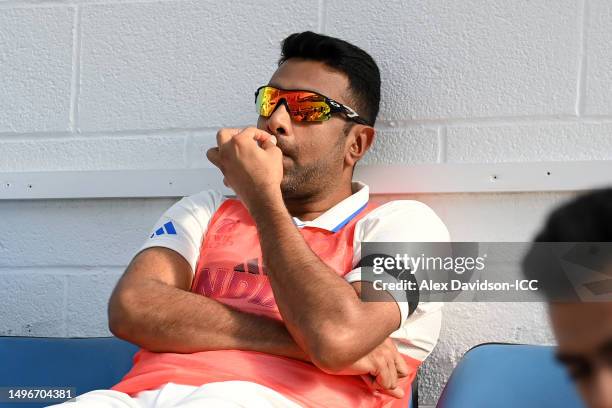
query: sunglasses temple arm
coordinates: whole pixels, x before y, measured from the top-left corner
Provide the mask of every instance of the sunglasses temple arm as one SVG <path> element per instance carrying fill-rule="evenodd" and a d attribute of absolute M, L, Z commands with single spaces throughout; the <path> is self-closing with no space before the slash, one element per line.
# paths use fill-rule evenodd
<path fill-rule="evenodd" d="M 362 118 L 352 109 L 349 107 L 345 105 L 341 105 L 344 110 L 344 112 L 348 118 L 360 124 L 369 126 L 369 124 Z"/>

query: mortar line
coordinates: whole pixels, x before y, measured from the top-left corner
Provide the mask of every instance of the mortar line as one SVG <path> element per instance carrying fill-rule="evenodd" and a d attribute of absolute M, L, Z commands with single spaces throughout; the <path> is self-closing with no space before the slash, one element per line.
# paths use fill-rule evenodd
<path fill-rule="evenodd" d="M 437 119 L 399 120 L 388 121 L 388 120 L 377 121 L 376 128 L 388 128 L 392 129 L 405 127 L 428 126 L 470 126 L 525 125 L 558 124 L 567 124 L 588 123 L 592 122 L 603 123 L 612 121 L 612 116 L 608 115 L 591 115 L 580 117 L 574 115 L 560 116 L 536 116 L 514 117 L 451 118 Z"/>
<path fill-rule="evenodd" d="M 509 126 L 561 125 L 590 124 L 612 124 L 612 115 L 587 115 L 579 117 L 572 115 L 555 117 L 545 116 L 519 117 L 496 117 L 471 119 L 467 118 L 440 119 L 430 120 L 383 120 L 377 121 L 376 128 L 380 130 L 393 130 L 423 126 L 433 127 L 442 126 L 472 126 L 476 127 Z M 118 138 L 148 136 L 154 137 L 159 136 L 177 136 L 182 135 L 186 136 L 190 132 L 211 133 L 211 136 L 218 131 L 221 125 L 217 126 L 193 128 L 140 129 L 133 129 L 102 131 L 81 131 L 77 134 L 65 131 L 47 132 L 0 132 L 0 137 L 3 141 L 54 140 L 69 140 L 87 137 L 88 140 L 99 138 Z M 245 127 L 248 125 L 233 125 L 233 127 Z"/>
<path fill-rule="evenodd" d="M 76 6 L 75 9 L 74 21 L 72 67 L 71 90 L 70 115 L 69 123 L 71 132 L 78 132 L 78 125 L 77 121 L 78 117 L 78 104 L 80 92 L 80 68 L 81 56 L 80 58 L 81 50 L 81 24 L 80 20 L 81 16 L 81 10 L 80 6 Z"/>
<path fill-rule="evenodd" d="M 326 13 L 327 9 L 326 8 L 326 4 L 325 0 L 318 0 L 318 24 L 317 29 L 319 33 L 321 33 L 325 32 L 326 28 Z"/>
<path fill-rule="evenodd" d="M 447 145 L 448 141 L 447 132 L 447 127 L 440 127 L 438 130 L 438 157 L 437 159 L 438 163 L 447 163 Z"/>
<path fill-rule="evenodd" d="M 68 333 L 67 317 L 68 295 L 68 277 L 67 275 L 63 275 L 64 286 L 63 289 L 63 306 L 62 310 L 63 328 L 63 334 L 66 338 L 67 337 Z"/>
<path fill-rule="evenodd" d="M 132 131 L 102 132 L 94 131 L 96 132 L 80 131 L 78 133 L 64 132 L 37 132 L 15 133 L 0 133 L 0 137 L 4 141 L 25 141 L 29 140 L 44 141 L 68 140 L 70 141 L 121 138 L 161 137 L 160 136 L 188 137 L 188 131 L 184 130 L 168 131 L 163 130 L 161 131 L 146 131 L 148 132 Z M 219 128 L 215 128 L 215 130 L 207 130 L 213 137 Z"/>
<path fill-rule="evenodd" d="M 19 8 L 23 9 L 30 8 L 45 8 L 81 6 L 83 4 L 77 1 L 71 1 L 51 0 L 47 1 L 31 0 L 8 0 L 0 3 L 0 9 L 15 9 Z M 92 5 L 135 4 L 170 3 L 177 0 L 92 0 L 87 2 L 87 5 Z"/>
<path fill-rule="evenodd" d="M 578 75 L 576 89 L 577 94 L 576 99 L 575 111 L 577 116 L 580 117 L 584 114 L 586 93 L 585 86 L 586 88 L 587 56 L 587 35 L 586 35 L 588 23 L 588 14 L 589 10 L 588 5 L 588 0 L 583 0 L 580 19 L 581 24 L 579 32 L 579 48 L 578 71 Z"/>
<path fill-rule="evenodd" d="M 472 126 L 476 127 L 507 126 L 559 125 L 592 124 L 612 124 L 612 115 L 587 115 L 579 117 L 572 115 L 555 117 L 545 116 L 517 117 L 496 117 L 472 119 L 468 118 L 439 119 L 431 120 L 383 120 L 377 121 L 376 128 L 380 130 L 393 130 L 423 126 L 433 127 L 442 126 Z M 140 129 L 113 130 L 109 131 L 81 131 L 77 134 L 65 131 L 47 132 L 0 132 L 0 137 L 4 141 L 51 140 L 68 140 L 85 137 L 89 140 L 97 138 L 132 137 L 149 136 L 153 137 L 160 136 L 177 136 L 182 135 L 186 136 L 190 132 L 208 133 L 212 135 L 218 131 L 221 125 L 217 126 L 193 128 Z M 245 127 L 248 125 L 233 125 L 233 127 Z"/>
<path fill-rule="evenodd" d="M 190 149 L 195 143 L 191 141 L 195 138 L 194 137 L 193 134 L 187 134 L 183 141 L 183 164 L 185 168 L 192 168 L 191 161 L 191 160 L 188 153 Z"/>

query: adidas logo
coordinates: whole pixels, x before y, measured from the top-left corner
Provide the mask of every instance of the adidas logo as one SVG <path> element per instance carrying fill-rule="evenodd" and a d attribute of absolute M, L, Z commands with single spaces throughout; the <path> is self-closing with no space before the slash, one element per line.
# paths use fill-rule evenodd
<path fill-rule="evenodd" d="M 247 272 L 253 274 L 260 274 L 258 258 L 254 258 L 246 261 L 246 262 L 235 265 L 233 269 L 236 272 Z M 267 275 L 267 271 L 266 267 L 262 265 L 262 271 L 263 275 Z M 246 263 L 246 268 L 244 267 Z"/>
<path fill-rule="evenodd" d="M 172 222 L 171 221 L 166 223 L 152 234 L 151 234 L 150 238 L 153 238 L 154 236 L 158 236 L 166 234 L 173 235 L 177 235 L 177 233 L 174 226 Z"/>

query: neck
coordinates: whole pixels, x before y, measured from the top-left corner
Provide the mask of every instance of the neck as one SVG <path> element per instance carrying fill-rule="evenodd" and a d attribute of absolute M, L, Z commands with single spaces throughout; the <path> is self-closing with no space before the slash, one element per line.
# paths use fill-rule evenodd
<path fill-rule="evenodd" d="M 353 194 L 350 178 L 348 181 L 344 181 L 337 185 L 333 185 L 329 188 L 305 199 L 302 197 L 295 199 L 288 198 L 284 199 L 285 205 L 291 215 L 298 218 L 303 221 L 310 221 L 315 219 L 320 215 L 332 207 Z"/>

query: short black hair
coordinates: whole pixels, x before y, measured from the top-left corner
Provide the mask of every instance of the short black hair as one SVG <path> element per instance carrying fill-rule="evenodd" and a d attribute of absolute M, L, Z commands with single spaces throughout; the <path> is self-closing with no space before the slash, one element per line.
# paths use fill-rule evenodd
<path fill-rule="evenodd" d="M 558 207 L 549 215 L 543 228 L 534 239 L 535 242 L 612 242 L 612 188 L 595 190 L 579 196 L 567 203 Z"/>
<path fill-rule="evenodd" d="M 548 299 L 558 298 L 561 290 L 572 287 L 571 283 L 561 271 L 559 256 L 552 254 L 543 247 L 538 247 L 538 243 L 552 242 L 569 243 L 612 243 L 612 188 L 607 188 L 589 191 L 557 207 L 547 218 L 542 229 L 538 232 L 531 247 L 523 259 L 522 266 L 524 273 L 528 279 L 538 279 L 541 283 L 545 280 L 554 281 L 554 293 L 550 290 L 543 290 Z M 612 263 L 612 254 L 610 250 L 610 245 L 602 245 L 576 244 L 574 257 L 581 256 L 583 261 L 588 261 L 589 264 L 603 267 Z M 593 251 L 596 247 L 605 249 Z"/>
<path fill-rule="evenodd" d="M 290 58 L 299 58 L 322 62 L 328 66 L 345 74 L 349 81 L 349 89 L 355 106 L 351 106 L 369 125 L 374 126 L 379 109 L 380 101 L 380 88 L 381 84 L 379 68 L 371 56 L 360 48 L 343 40 L 309 31 L 295 33 L 290 35 L 282 41 L 281 56 L 278 63 L 279 66 Z"/>

